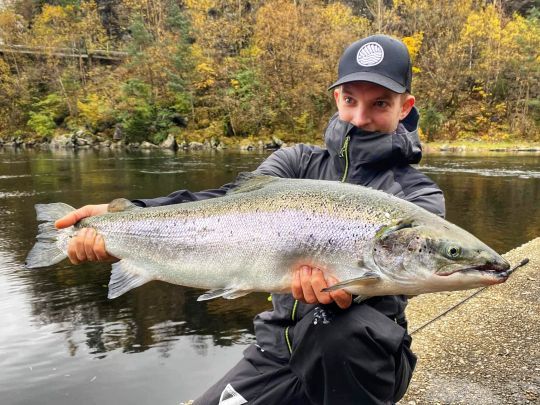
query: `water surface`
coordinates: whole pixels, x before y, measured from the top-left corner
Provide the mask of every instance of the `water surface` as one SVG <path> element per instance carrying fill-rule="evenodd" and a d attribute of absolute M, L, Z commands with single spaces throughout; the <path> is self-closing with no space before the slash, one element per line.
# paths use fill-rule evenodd
<path fill-rule="evenodd" d="M 87 264 L 75 267 L 63 262 L 51 269 L 30 271 L 23 268 L 25 256 L 33 244 L 37 228 L 33 204 L 61 201 L 77 207 L 85 204 L 108 202 L 118 196 L 133 199 L 165 195 L 181 188 L 196 190 L 212 188 L 233 180 L 237 172 L 253 170 L 268 153 L 212 152 L 132 152 L 83 150 L 79 151 L 33 151 L 0 149 L 0 368 L 0 404 L 58 404 L 87 403 L 114 404 L 151 403 L 174 404 L 195 397 L 236 362 L 246 344 L 253 341 L 252 319 L 255 314 L 270 307 L 266 294 L 252 294 L 234 301 L 220 300 L 195 302 L 202 291 L 153 281 L 112 301 L 106 298 L 110 266 Z M 449 219 L 475 234 L 501 253 L 540 235 L 540 155 L 528 154 L 512 155 L 493 154 L 481 156 L 428 155 L 418 167 L 435 180 L 445 192 Z"/>

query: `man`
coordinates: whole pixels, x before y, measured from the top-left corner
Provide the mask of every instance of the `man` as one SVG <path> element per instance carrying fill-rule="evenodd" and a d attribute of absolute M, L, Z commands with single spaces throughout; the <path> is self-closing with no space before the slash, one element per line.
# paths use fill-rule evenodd
<path fill-rule="evenodd" d="M 416 360 L 410 349 L 411 337 L 407 334 L 405 315 L 406 298 L 398 296 L 375 297 L 360 304 L 353 304 L 351 295 L 342 290 L 328 293 L 320 291 L 338 280 L 326 279 L 320 269 L 304 266 L 295 270 L 290 294 L 273 294 L 273 310 L 258 314 L 254 320 L 257 343 L 246 349 L 242 360 L 200 398 L 194 404 L 384 404 L 398 401 L 406 391 Z M 414 107 L 415 99 L 411 94 L 412 69 L 408 50 L 402 42 L 384 35 L 374 35 L 351 44 L 344 52 L 339 62 L 338 79 L 331 87 L 338 111 L 331 119 L 325 133 L 325 148 L 302 145 L 278 150 L 263 162 L 255 172 L 281 177 L 337 180 L 376 188 L 412 202 L 439 215 L 444 215 L 444 200 L 441 190 L 428 178 L 408 165 L 420 161 L 421 151 L 417 132 L 418 114 Z M 110 260 L 102 239 L 91 230 L 82 232 L 70 245 L 68 255 L 73 264 L 89 260 Z M 228 184 L 219 189 L 196 192 L 182 190 L 165 197 L 147 200 L 135 200 L 136 204 L 147 207 L 205 199 L 224 195 L 233 185 Z M 58 221 L 57 227 L 66 227 L 87 216 L 106 212 L 106 205 L 85 206 Z"/>

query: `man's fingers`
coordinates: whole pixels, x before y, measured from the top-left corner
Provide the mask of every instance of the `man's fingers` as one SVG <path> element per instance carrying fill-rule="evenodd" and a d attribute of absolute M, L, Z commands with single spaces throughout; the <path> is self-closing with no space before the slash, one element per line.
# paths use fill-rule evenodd
<path fill-rule="evenodd" d="M 317 268 L 312 268 L 312 280 L 311 282 L 313 290 L 316 296 L 317 301 L 322 304 L 330 304 L 333 300 L 329 292 L 323 292 L 322 290 L 327 287 L 327 283 L 321 270 Z"/>
<path fill-rule="evenodd" d="M 80 263 L 77 257 L 76 252 L 76 242 L 75 238 L 72 238 L 69 243 L 68 246 L 67 254 L 69 259 L 71 263 L 76 265 Z"/>
<path fill-rule="evenodd" d="M 95 242 L 97 234 L 95 230 L 89 227 L 86 231 L 85 235 L 84 244 L 84 248 L 86 256 L 86 260 L 89 261 L 97 261 L 97 259 L 96 255 L 94 251 L 95 246 Z"/>
<path fill-rule="evenodd" d="M 83 228 L 78 231 L 76 236 L 72 239 L 74 243 L 75 253 L 76 257 L 79 262 L 83 262 L 86 261 L 86 252 L 84 244 L 85 243 L 86 233 L 88 230 L 87 228 Z"/>
<path fill-rule="evenodd" d="M 99 233 L 96 237 L 96 240 L 94 246 L 94 252 L 97 256 L 97 260 L 101 262 L 106 262 L 117 261 L 117 258 L 114 257 L 108 254 L 106 250 L 105 243 L 103 238 Z"/>
<path fill-rule="evenodd" d="M 301 270 L 300 279 L 302 288 L 302 292 L 304 297 L 304 301 L 309 304 L 316 303 L 317 299 L 312 286 L 311 281 L 312 273 L 312 269 L 308 266 L 302 266 Z"/>
<path fill-rule="evenodd" d="M 345 309 L 349 307 L 352 303 L 352 295 L 342 289 L 334 291 L 329 293 L 332 298 L 340 308 Z M 328 286 L 334 285 L 339 281 L 331 276 L 328 279 Z"/>
<path fill-rule="evenodd" d="M 297 300 L 303 301 L 304 297 L 302 291 L 302 287 L 300 279 L 300 269 L 296 269 L 293 274 L 293 278 L 291 288 L 293 297 Z"/>

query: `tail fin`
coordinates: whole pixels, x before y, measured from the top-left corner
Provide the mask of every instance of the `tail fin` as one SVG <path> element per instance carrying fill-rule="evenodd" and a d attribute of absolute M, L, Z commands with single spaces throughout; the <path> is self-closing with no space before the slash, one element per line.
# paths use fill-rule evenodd
<path fill-rule="evenodd" d="M 58 230 L 54 226 L 54 222 L 58 219 L 75 210 L 75 208 L 63 203 L 54 203 L 50 204 L 36 204 L 37 221 L 46 221 L 38 226 L 37 242 L 28 254 L 25 264 L 27 268 L 36 268 L 48 266 L 58 263 L 67 257 L 66 249 L 68 240 L 73 231 L 73 227 Z"/>

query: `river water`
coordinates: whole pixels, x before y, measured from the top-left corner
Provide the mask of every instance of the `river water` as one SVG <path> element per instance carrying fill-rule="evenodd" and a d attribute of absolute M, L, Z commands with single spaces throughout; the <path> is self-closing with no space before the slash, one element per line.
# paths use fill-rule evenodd
<path fill-rule="evenodd" d="M 233 180 L 238 172 L 253 170 L 268 153 L 248 152 L 132 152 L 83 150 L 79 151 L 39 151 L 0 149 L 0 404 L 136 404 L 149 403 L 174 404 L 194 398 L 238 361 L 245 345 L 253 341 L 252 319 L 255 314 L 271 307 L 266 294 L 253 294 L 231 301 L 221 299 L 200 303 L 195 300 L 202 291 L 158 282 L 149 283 L 114 300 L 106 299 L 110 271 L 108 265 L 88 264 L 72 267 L 66 261 L 45 270 L 26 270 L 23 266 L 26 255 L 33 244 L 37 229 L 34 204 L 61 201 L 77 207 L 85 204 L 107 202 L 120 196 L 131 199 L 161 196 L 181 188 L 196 190 L 212 188 Z M 493 153 L 480 156 L 434 154 L 426 156 L 419 168 L 437 182 L 445 193 L 448 219 L 475 234 L 499 252 L 505 252 L 540 235 L 540 154 L 509 154 Z"/>

